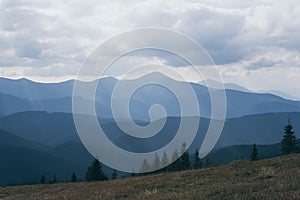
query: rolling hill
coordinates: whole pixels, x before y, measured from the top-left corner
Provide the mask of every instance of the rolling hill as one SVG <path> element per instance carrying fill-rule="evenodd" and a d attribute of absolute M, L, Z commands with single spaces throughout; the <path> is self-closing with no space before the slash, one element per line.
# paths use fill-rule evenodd
<path fill-rule="evenodd" d="M 37 182 L 41 174 L 45 174 L 48 178 L 56 174 L 60 180 L 69 180 L 70 172 L 75 171 L 79 178 L 83 178 L 86 170 L 93 158 L 87 151 L 78 138 L 73 122 L 71 113 L 24 112 L 0 118 L 0 126 L 5 130 L 0 130 L 0 147 L 1 161 L 0 168 L 1 185 Z M 281 154 L 278 142 L 279 142 L 283 134 L 283 128 L 287 121 L 288 116 L 292 120 L 298 139 L 300 123 L 296 120 L 300 117 L 300 113 L 276 113 L 274 114 L 262 114 L 227 120 L 222 134 L 218 143 L 215 148 L 203 161 L 207 159 L 219 165 L 222 165 L 242 157 L 248 159 L 255 141 L 258 145 L 258 150 L 260 158 L 265 158 L 277 156 Z M 163 145 L 163 142 L 169 139 L 159 140 L 153 146 L 150 140 L 144 143 L 127 140 L 123 136 L 115 137 L 113 133 L 117 130 L 113 123 L 106 119 L 104 125 L 110 132 L 114 143 L 122 147 L 129 147 L 133 150 L 140 152 L 150 150 L 158 145 Z M 199 148 L 204 135 L 199 133 L 191 146 L 189 150 L 190 154 L 194 153 L 195 149 Z M 200 131 L 205 131 L 208 123 L 208 119 L 201 119 L 200 124 L 201 124 Z M 174 128 L 173 123 L 177 123 L 178 118 L 170 118 L 171 128 L 164 129 L 167 132 Z M 109 177 L 112 170 L 104 166 L 104 170 Z M 193 154 L 190 159 L 193 160 Z M 25 177 L 24 174 L 30 174 Z"/>
<path fill-rule="evenodd" d="M 227 164 L 232 161 L 237 160 L 243 159 L 248 160 L 250 159 L 250 155 L 252 151 L 253 147 L 253 145 L 235 145 L 231 146 L 228 146 L 212 150 L 203 160 L 204 163 L 206 159 L 214 164 L 221 165 Z M 257 145 L 258 155 L 260 159 L 264 159 L 278 156 L 282 155 L 282 153 L 280 149 L 280 143 L 275 143 L 277 144 L 265 145 Z"/>
<path fill-rule="evenodd" d="M 72 162 L 47 152 L 36 150 L 29 148 L 20 147 L 12 146 L 0 145 L 0 155 L 1 159 L 0 170 L 0 185 L 21 184 L 37 183 L 43 173 L 50 180 L 54 174 L 62 180 L 69 180 L 72 173 L 74 171 L 82 177 L 87 167 L 86 163 L 82 163 Z"/>
<path fill-rule="evenodd" d="M 45 145 L 42 145 L 38 143 L 33 142 L 17 136 L 11 133 L 0 129 L 0 145 L 13 146 L 17 147 L 21 147 L 33 149 L 38 150 L 46 150 L 49 148 Z"/>
<path fill-rule="evenodd" d="M 80 141 L 75 128 L 72 114 L 66 113 L 27 112 L 23 112 L 7 116 L 0 117 L 0 128 L 14 134 L 27 140 L 42 144 L 48 146 L 56 146 L 71 141 Z M 225 121 L 225 125 L 216 147 L 220 148 L 221 147 L 240 144 L 251 144 L 255 143 L 260 144 L 273 144 L 279 142 L 283 133 L 283 129 L 289 117 L 291 119 L 297 137 L 300 138 L 300 120 L 300 112 L 292 112 L 290 113 L 272 113 L 253 115 L 236 118 L 228 119 Z M 115 123 L 115 122 L 109 119 L 105 119 L 104 121 L 100 120 L 104 130 L 108 133 L 107 136 L 113 140 L 117 145 L 125 142 L 124 146 L 130 146 L 130 148 L 139 148 L 135 144 L 137 141 L 127 137 L 125 133 L 120 130 Z M 164 144 L 165 141 L 170 140 L 173 133 L 177 130 L 179 118 L 173 117 L 170 117 L 167 122 L 166 127 L 161 131 L 166 133 L 164 134 L 160 134 L 161 144 L 155 144 L 158 146 Z M 203 139 L 203 136 L 208 126 L 209 120 L 201 117 L 200 121 L 199 130 L 191 149 L 193 150 L 199 147 Z M 132 142 L 132 146 L 126 145 Z M 147 142 L 151 142 L 151 140 L 144 140 Z"/>
<path fill-rule="evenodd" d="M 6 131 L 0 130 L 0 160 L 1 158 L 0 167 L 0 185 L 21 184 L 36 183 L 42 174 L 43 174 L 50 178 L 55 174 L 64 180 L 69 180 L 72 170 L 82 177 L 88 165 L 92 159 L 91 155 L 86 150 L 81 143 L 77 143 L 75 146 L 80 153 L 75 155 L 73 149 L 68 149 L 68 145 L 63 145 L 64 147 L 51 148 L 45 145 L 44 145 L 24 139 Z M 73 155 L 73 159 L 68 158 Z M 78 149 L 77 147 L 81 145 Z M 70 151 L 63 150 L 65 149 Z"/>
<path fill-rule="evenodd" d="M 225 166 L 219 167 L 213 167 L 196 170 L 172 173 L 166 173 L 108 181 L 100 182 L 61 183 L 57 184 L 17 186 L 4 187 L 0 188 L 0 199 L 25 199 L 29 197 L 33 199 L 99 199 L 103 200 L 108 199 L 268 199 L 300 199 L 300 156 L 299 154 L 251 162 L 249 161 L 235 161 Z"/>

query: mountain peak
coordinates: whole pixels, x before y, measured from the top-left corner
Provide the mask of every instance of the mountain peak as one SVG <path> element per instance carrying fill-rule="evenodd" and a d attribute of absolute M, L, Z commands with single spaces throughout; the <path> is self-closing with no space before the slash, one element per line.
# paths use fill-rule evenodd
<path fill-rule="evenodd" d="M 254 92 L 252 91 L 247 88 L 234 83 L 222 83 L 224 84 L 224 88 L 226 89 L 239 91 L 246 92 Z M 221 83 L 217 81 L 211 79 L 208 79 L 198 82 L 200 85 L 207 86 L 209 86 L 213 88 L 218 88 Z"/>

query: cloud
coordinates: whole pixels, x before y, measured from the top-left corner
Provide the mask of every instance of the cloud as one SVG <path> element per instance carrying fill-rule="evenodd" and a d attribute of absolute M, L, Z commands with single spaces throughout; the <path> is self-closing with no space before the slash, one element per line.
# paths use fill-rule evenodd
<path fill-rule="evenodd" d="M 282 48 L 269 48 L 267 51 L 267 49 L 262 53 L 258 55 L 253 56 L 243 60 L 243 61 L 239 62 L 241 66 L 243 66 L 244 69 L 249 71 L 258 70 L 263 68 L 267 68 L 271 69 L 276 70 L 276 68 L 287 68 L 291 67 L 296 68 L 300 68 L 300 52 L 293 50 L 289 50 Z"/>
<path fill-rule="evenodd" d="M 293 85 L 294 76 L 298 77 L 300 44 L 300 4 L 295 0 L 283 2 L 279 1 L 238 1 L 230 0 L 225 2 L 217 0 L 162 1 L 158 0 L 140 1 L 103 0 L 82 1 L 78 0 L 70 1 L 47 0 L 43 1 L 3 0 L 0 3 L 0 70 L 0 76 L 13 78 L 20 77 L 52 80 L 74 77 L 85 58 L 100 43 L 118 33 L 140 27 L 163 27 L 177 30 L 190 36 L 203 45 L 219 67 L 225 80 L 239 83 L 252 88 L 259 88 L 258 83 L 270 87 L 277 85 L 281 73 L 289 80 L 284 87 L 286 91 L 290 88 L 298 89 Z M 138 63 L 147 60 L 155 59 L 176 67 L 183 73 L 189 68 L 179 68 L 185 64 L 179 62 L 177 58 L 162 53 L 158 55 L 143 52 L 131 56 L 132 63 Z M 267 76 L 271 84 L 263 84 L 264 78 L 260 74 Z M 173 43 L 177 41 L 169 41 Z"/>
<path fill-rule="evenodd" d="M 2 27 L 5 32 L 9 32 L 13 45 L 16 50 L 16 56 L 23 57 L 37 58 L 41 56 L 48 57 L 58 57 L 62 56 L 81 61 L 97 44 L 115 34 L 135 27 L 152 26 L 171 28 L 181 31 L 193 37 L 208 50 L 217 64 L 224 64 L 238 61 L 258 51 L 264 51 L 264 47 L 277 46 L 296 49 L 300 46 L 299 30 L 298 26 L 300 18 L 299 6 L 291 1 L 287 3 L 278 3 L 271 1 L 266 3 L 254 2 L 239 3 L 232 1 L 223 4 L 218 1 L 206 2 L 192 2 L 184 3 L 180 1 L 165 2 L 157 1 L 134 1 L 130 3 L 125 3 L 121 1 L 101 1 L 91 1 L 87 2 L 77 1 L 70 3 L 59 1 L 30 2 L 26 1 L 3 1 L 2 6 L 3 16 Z"/>

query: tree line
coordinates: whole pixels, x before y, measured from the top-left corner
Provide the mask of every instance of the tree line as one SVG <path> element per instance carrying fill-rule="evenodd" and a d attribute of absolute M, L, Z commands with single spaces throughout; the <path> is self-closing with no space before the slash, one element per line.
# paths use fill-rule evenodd
<path fill-rule="evenodd" d="M 169 165 L 165 164 L 170 163 L 169 158 L 165 152 L 160 160 L 158 154 L 155 154 L 155 157 L 152 163 L 150 164 L 145 160 L 144 160 L 140 170 L 140 172 L 145 172 L 137 174 L 133 172 L 131 176 L 154 174 L 155 173 L 172 172 L 203 168 L 204 167 L 209 167 L 217 165 L 208 159 L 203 163 L 199 156 L 199 151 L 195 149 L 195 151 L 191 157 L 185 143 L 183 143 L 181 147 L 181 154 L 180 158 L 178 152 L 174 152 L 171 159 L 173 162 Z M 289 122 L 285 125 L 284 132 L 280 145 L 280 149 L 283 155 L 287 155 L 293 153 L 300 153 L 300 148 L 297 143 L 297 139 L 290 120 L 287 121 Z M 94 159 L 90 166 L 87 169 L 84 179 L 86 181 L 102 181 L 109 180 L 109 177 L 106 176 L 102 170 L 102 165 L 98 159 Z M 252 152 L 249 157 L 250 160 L 253 161 L 259 160 L 259 153 L 256 144 L 253 144 Z M 47 183 L 54 184 L 58 182 L 55 174 L 52 178 L 47 182 L 45 175 L 42 175 L 40 179 L 40 183 L 43 184 Z M 116 169 L 112 169 L 112 171 L 110 179 L 113 180 L 119 178 L 118 173 Z M 74 171 L 70 178 L 70 182 L 75 182 L 79 181 Z M 160 169 L 155 171 L 149 172 L 152 169 L 158 169 L 159 167 Z M 191 163 L 190 158 L 193 157 L 193 161 Z M 160 168 L 165 165 L 167 167 Z"/>
<path fill-rule="evenodd" d="M 290 120 L 289 118 L 287 123 L 284 128 L 284 133 L 280 143 L 280 149 L 283 155 L 287 155 L 293 153 L 300 153 L 300 147 L 297 143 L 297 139 L 294 130 L 293 132 L 293 127 Z M 255 143 L 253 146 L 253 148 L 250 156 L 250 160 L 253 161 L 259 160 L 259 157 L 257 147 Z"/>

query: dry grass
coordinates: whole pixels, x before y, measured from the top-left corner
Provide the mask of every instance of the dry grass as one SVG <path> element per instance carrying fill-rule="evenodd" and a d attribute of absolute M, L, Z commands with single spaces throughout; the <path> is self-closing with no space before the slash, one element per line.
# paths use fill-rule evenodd
<path fill-rule="evenodd" d="M 0 188 L 0 199 L 97 199 L 273 199 L 300 199 L 300 154 L 252 162 L 248 161 L 236 161 L 226 166 L 209 168 L 175 173 L 168 173 L 149 176 L 129 178 L 103 182 L 77 183 L 69 183 L 49 185 L 34 185 L 24 186 L 4 187 Z"/>

